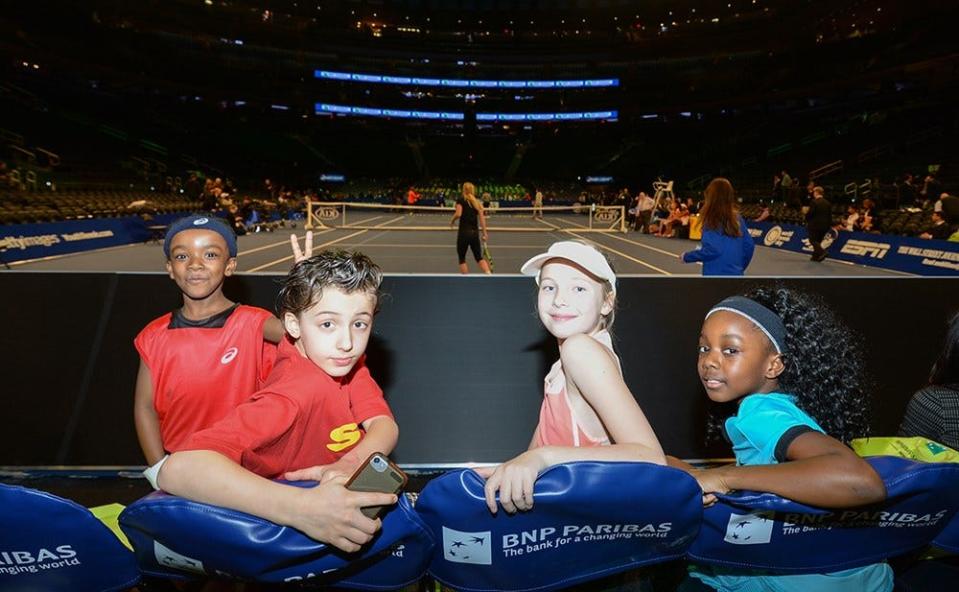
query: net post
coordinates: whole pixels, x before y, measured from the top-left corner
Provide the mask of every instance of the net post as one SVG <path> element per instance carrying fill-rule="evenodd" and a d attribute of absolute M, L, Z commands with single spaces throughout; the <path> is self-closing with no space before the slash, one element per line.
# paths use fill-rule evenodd
<path fill-rule="evenodd" d="M 588 229 L 593 231 L 593 222 L 596 212 L 596 204 L 590 204 L 590 208 L 588 218 Z"/>
<path fill-rule="evenodd" d="M 346 226 L 347 224 L 346 213 L 347 209 L 345 201 L 342 206 L 342 226 Z"/>
<path fill-rule="evenodd" d="M 307 198 L 307 203 L 306 222 L 304 226 L 305 230 L 312 230 L 314 226 L 313 225 L 313 201 Z"/>
<path fill-rule="evenodd" d="M 625 234 L 627 231 L 625 221 L 626 223 L 626 206 L 619 206 L 619 210 L 620 218 L 619 216 L 620 228 L 620 232 Z"/>

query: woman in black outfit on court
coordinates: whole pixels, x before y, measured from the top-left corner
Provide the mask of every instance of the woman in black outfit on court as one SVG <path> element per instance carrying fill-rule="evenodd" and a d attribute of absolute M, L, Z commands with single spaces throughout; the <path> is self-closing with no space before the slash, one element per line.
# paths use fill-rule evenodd
<path fill-rule="evenodd" d="M 465 182 L 462 187 L 462 197 L 457 200 L 453 217 L 450 223 L 451 228 L 458 218 L 459 226 L 457 237 L 457 253 L 459 260 L 459 269 L 462 274 L 467 274 L 466 253 L 468 247 L 471 251 L 482 271 L 487 274 L 492 274 L 489 263 L 483 256 L 480 240 L 487 241 L 488 237 L 486 221 L 483 205 L 475 196 L 476 188 L 471 182 Z"/>

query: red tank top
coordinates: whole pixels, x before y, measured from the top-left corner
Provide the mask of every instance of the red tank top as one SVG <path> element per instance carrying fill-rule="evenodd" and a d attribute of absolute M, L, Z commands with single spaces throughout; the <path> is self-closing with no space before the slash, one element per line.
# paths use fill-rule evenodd
<path fill-rule="evenodd" d="M 152 381 L 155 408 L 157 412 L 164 450 L 175 453 L 189 436 L 216 423 L 260 388 L 270 371 L 276 358 L 276 346 L 263 340 L 263 323 L 273 315 L 268 310 L 239 304 L 218 328 L 184 327 L 171 328 L 172 313 L 161 316 L 147 325 L 133 341 L 143 361 L 149 369 Z"/>

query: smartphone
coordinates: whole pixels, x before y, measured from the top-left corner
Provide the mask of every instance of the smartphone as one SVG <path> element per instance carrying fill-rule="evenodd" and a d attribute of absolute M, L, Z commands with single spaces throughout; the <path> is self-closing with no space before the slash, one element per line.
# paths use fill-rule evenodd
<path fill-rule="evenodd" d="M 347 489 L 359 492 L 372 492 L 399 493 L 405 486 L 407 482 L 407 475 L 386 456 L 381 453 L 374 452 L 360 466 L 350 478 L 346 485 Z M 370 506 L 362 508 L 362 513 L 372 519 L 380 517 L 389 506 Z"/>

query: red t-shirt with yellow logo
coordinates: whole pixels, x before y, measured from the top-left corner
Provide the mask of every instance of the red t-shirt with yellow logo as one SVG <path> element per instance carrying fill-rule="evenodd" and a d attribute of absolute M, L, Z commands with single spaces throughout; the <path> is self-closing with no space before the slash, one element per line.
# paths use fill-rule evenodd
<path fill-rule="evenodd" d="M 276 364 L 264 387 L 214 426 L 196 433 L 182 446 L 181 450 L 211 450 L 221 453 L 252 472 L 267 478 L 277 478 L 287 471 L 333 463 L 359 442 L 363 435 L 362 422 L 377 416 L 393 417 L 381 390 L 371 376 L 362 357 L 349 374 L 341 378 L 331 377 L 301 354 L 289 340 L 284 340 L 280 345 Z"/>

